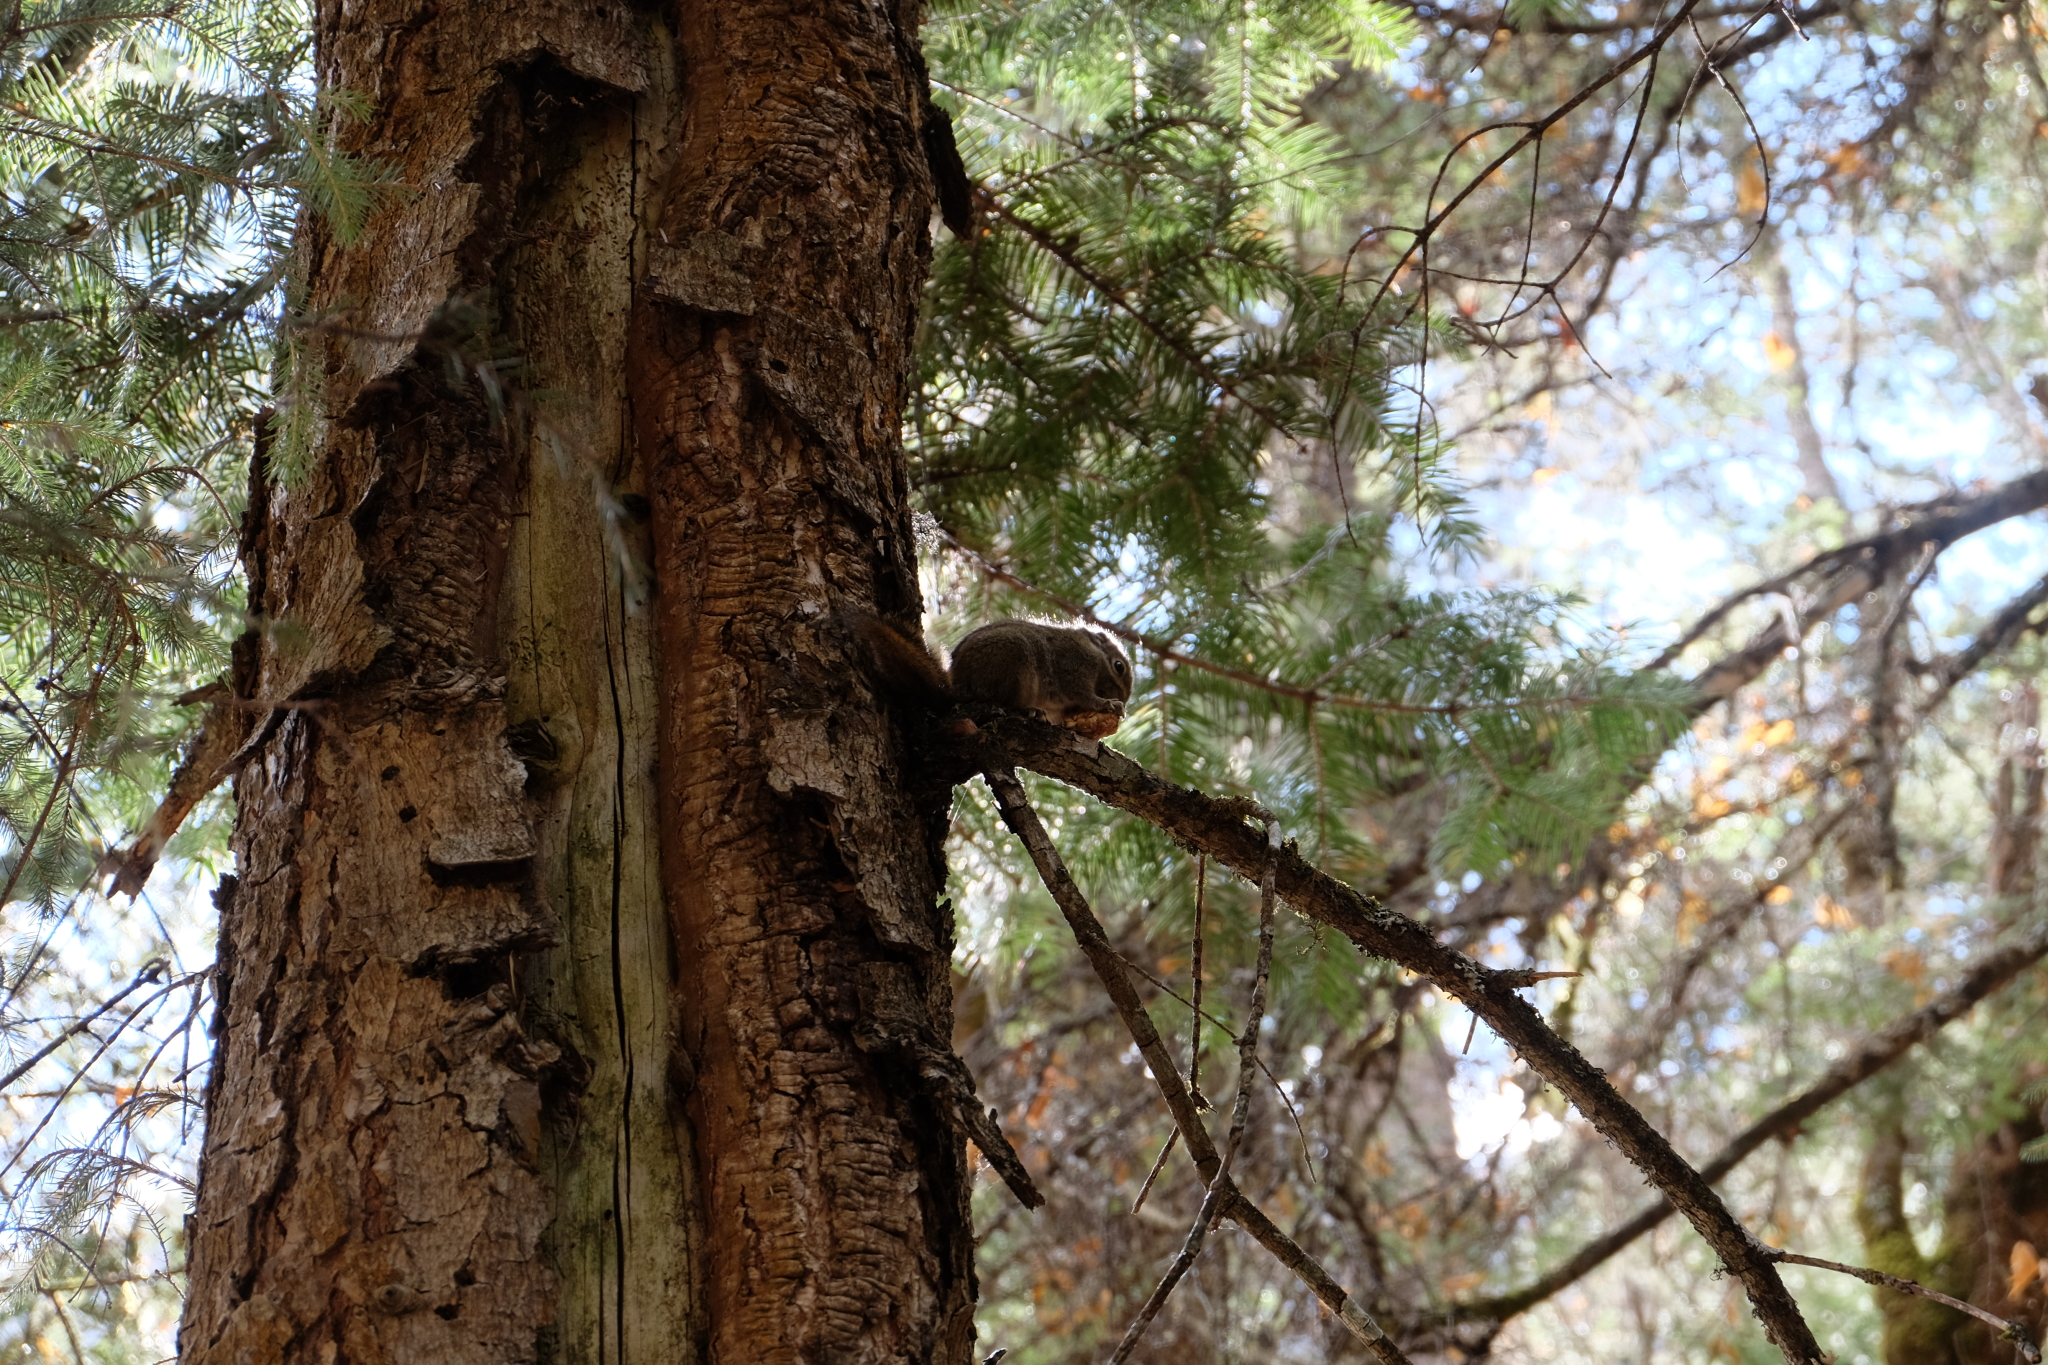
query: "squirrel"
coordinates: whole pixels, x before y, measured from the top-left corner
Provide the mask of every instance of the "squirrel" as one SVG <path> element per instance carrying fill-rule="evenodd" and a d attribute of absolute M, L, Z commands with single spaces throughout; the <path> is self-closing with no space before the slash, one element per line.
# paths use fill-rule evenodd
<path fill-rule="evenodd" d="M 1113 733 L 1120 725 L 1132 687 L 1131 664 L 1118 643 L 1101 631 L 1011 619 L 997 621 L 971 631 L 953 649 L 950 671 L 928 647 L 868 612 L 847 612 L 846 618 L 873 658 L 879 679 L 897 691 L 935 708 L 966 702 L 980 702 L 1036 712 L 1051 722 L 1099 739 Z"/>

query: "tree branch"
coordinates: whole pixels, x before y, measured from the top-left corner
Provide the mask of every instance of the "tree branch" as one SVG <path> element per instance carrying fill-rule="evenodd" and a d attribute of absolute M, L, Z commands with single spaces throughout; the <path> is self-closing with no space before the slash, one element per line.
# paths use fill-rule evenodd
<path fill-rule="evenodd" d="M 1802 614 L 1809 620 L 1819 620 L 1875 587 L 1887 568 L 1931 543 L 1939 551 L 1977 531 L 2048 505 L 2048 471 L 2036 471 L 1976 497 L 1947 497 L 1900 510 L 1900 526 L 1820 553 L 1788 572 L 1733 594 L 1702 616 L 1694 626 L 1645 667 L 1645 672 L 1666 667 L 1744 602 L 1758 596 L 1784 592 L 1804 578 L 1826 570 L 1830 576 Z M 1702 696 L 1716 701 L 1751 680 L 1792 641 L 1782 622 L 1774 622 L 1738 652 L 1708 666 L 1695 679 Z"/>
<path fill-rule="evenodd" d="M 1190 1093 L 1105 931 L 1070 875 L 1005 756 L 998 750 L 968 741 L 970 760 L 987 780 L 1004 821 L 1020 839 L 1144 1059 L 1205 1183 L 1226 1182 L 1221 1209 L 1302 1281 L 1384 1365 L 1413 1365 L 1398 1347 L 1345 1289 L 1231 1182 Z M 1015 717 L 1024 725 L 1074 739 L 1074 732 Z"/>
<path fill-rule="evenodd" d="M 2001 1339 L 2014 1344 L 2020 1357 L 2031 1365 L 2040 1365 L 2042 1354 L 2020 1323 L 2002 1318 L 1976 1306 L 1909 1280 L 1878 1271 L 1782 1250 L 1773 1250 L 1772 1257 L 1779 1262 L 1830 1270 L 1854 1277 L 1876 1286 L 1928 1299 L 1977 1319 L 1997 1329 Z"/>
<path fill-rule="evenodd" d="M 1752 1123 L 1699 1169 L 1700 1178 L 1717 1183 L 1766 1142 L 1789 1133 L 1833 1100 L 1890 1065 L 1917 1043 L 1924 1041 L 2048 955 L 2048 923 L 1983 957 L 1950 991 L 1873 1035 L 1804 1090 Z M 1588 1244 L 1557 1267 L 1518 1291 L 1446 1310 L 1441 1321 L 1505 1320 L 1520 1314 L 1586 1275 L 1661 1223 L 1674 1211 L 1671 1202 L 1662 1199 Z"/>
<path fill-rule="evenodd" d="M 1822 1351 L 1761 1244 L 1732 1215 L 1710 1185 L 1577 1049 L 1556 1035 L 1509 981 L 1438 941 L 1427 928 L 1367 898 L 1307 864 L 1291 843 L 1278 857 L 1278 892 L 1298 911 L 1343 933 L 1364 951 L 1407 967 L 1471 1009 L 1552 1084 L 1680 1209 L 1745 1288 L 1765 1331 L 1793 1365 L 1817 1365 Z M 983 727 L 977 737 L 955 737 L 962 759 L 983 770 L 1012 761 L 1068 783 L 1156 825 L 1187 846 L 1256 881 L 1266 869 L 1265 839 L 1244 820 L 1259 811 L 1248 801 L 1217 800 L 1166 782 L 1120 754 L 1067 730 L 989 709 L 974 717 Z M 1170 1073 L 1191 1121 L 1196 1116 L 1176 1073 Z M 1114 994 L 1122 972 L 1097 970 Z M 1197 1129 L 1184 1131 L 1193 1153 Z M 1120 988 L 1136 997 L 1126 978 Z"/>
<path fill-rule="evenodd" d="M 2007 649 L 2025 633 L 2039 633 L 2048 629 L 2048 621 L 2033 621 L 2033 613 L 2048 600 L 2048 576 L 2044 576 L 2000 610 L 1989 625 L 1962 650 L 1935 662 L 1931 670 L 1938 683 L 1936 693 L 1923 704 L 1923 709 L 1931 709 L 1933 704 L 1946 696 L 1964 678 L 1970 675 L 1988 658 Z"/>

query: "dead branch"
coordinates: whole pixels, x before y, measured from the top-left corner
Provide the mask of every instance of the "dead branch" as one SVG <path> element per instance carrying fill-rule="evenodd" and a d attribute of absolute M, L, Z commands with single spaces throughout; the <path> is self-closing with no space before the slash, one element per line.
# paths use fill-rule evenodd
<path fill-rule="evenodd" d="M 254 753 L 249 737 L 258 730 L 256 707 L 237 698 L 224 680 L 187 693 L 175 699 L 177 705 L 207 704 L 199 731 L 188 744 L 161 800 L 146 820 L 125 854 L 111 855 L 104 870 L 113 873 L 108 893 L 138 896 L 170 840 L 201 801 Z M 270 725 L 261 727 L 264 740 L 268 740 Z"/>
<path fill-rule="evenodd" d="M 1128 1359 L 1172 1291 L 1198 1257 L 1209 1227 L 1219 1214 L 1229 1186 L 1229 1174 L 1247 1130 L 1250 1102 L 1258 1067 L 1257 1047 L 1260 1028 L 1264 1021 L 1272 954 L 1275 899 L 1274 877 L 1279 853 L 1278 826 L 1269 821 L 1267 825 L 1269 860 L 1261 885 L 1259 941 L 1253 990 L 1246 1025 L 1238 1040 L 1240 1066 L 1230 1133 L 1216 1175 L 1210 1179 L 1201 1207 L 1178 1255 L 1125 1334 L 1111 1359 L 1111 1365 L 1119 1365 Z"/>
<path fill-rule="evenodd" d="M 1139 963 L 1120 953 L 1119 957 L 1125 967 L 1143 977 L 1163 994 L 1195 1012 L 1197 1031 L 1203 1020 L 1228 1034 L 1229 1025 L 1176 992 L 1157 975 Z M 1261 1058 L 1258 1065 L 1274 1092 L 1288 1112 L 1301 1142 L 1304 1161 L 1312 1183 L 1315 1169 L 1308 1138 L 1302 1126 L 1298 1109 L 1279 1078 Z M 1200 1057 L 1198 1053 L 1191 1057 L 1189 1086 L 1199 1108 L 1205 1112 L 1213 1106 L 1200 1091 L 1196 1065 Z M 1177 1131 L 1169 1140 L 1146 1183 L 1147 1189 L 1156 1179 L 1158 1170 L 1173 1147 Z M 1577 973 L 1541 973 L 1544 978 L 1572 976 Z M 1135 1201 L 1132 1209 L 1135 1214 L 1138 1206 Z M 1199 1047 L 1199 1037 L 1193 1045 Z"/>
<path fill-rule="evenodd" d="M 1023 844 L 1144 1059 L 1205 1183 L 1214 1182 L 1220 1173 L 1227 1182 L 1221 1208 L 1314 1293 L 1384 1365 L 1413 1365 L 1355 1298 L 1236 1187 L 1222 1168 L 1221 1156 L 1201 1120 L 1196 1104 L 1102 926 L 1071 876 L 1023 790 L 1011 763 L 995 748 L 966 739 L 973 752 L 969 756 L 991 788 L 1004 821 Z M 1077 740 L 1076 733 L 1027 720 L 1024 724 Z M 1273 860 L 1281 865 L 1293 854 Z"/>
<path fill-rule="evenodd" d="M 1445 154 L 1427 200 L 1431 205 L 1456 155 L 1476 139 L 1496 129 L 1522 128 L 1522 136 L 1504 151 L 1495 156 L 1418 229 L 1402 229 L 1412 234 L 1409 246 L 1385 276 L 1364 314 L 1367 321 L 1354 328 L 1350 336 L 1354 347 L 1361 345 L 1364 331 L 1404 266 L 1423 250 L 1442 224 L 1494 174 L 1528 147 L 1539 144 L 1547 131 L 1592 97 L 1640 63 L 1657 55 L 1697 6 L 1700 0 L 1686 0 L 1675 14 L 1661 24 L 1644 44 L 1620 59 L 1540 119 L 1494 123 L 1467 133 Z M 1344 259 L 1344 277 L 1348 280 L 1352 258 L 1368 238 L 1362 234 Z"/>
<path fill-rule="evenodd" d="M 1698 1169 L 1702 1179 L 1717 1183 L 1768 1141 L 1794 1132 L 1808 1118 L 1933 1035 L 2048 955 L 2048 923 L 1982 957 L 1952 990 L 1874 1034 L 1804 1090 L 1752 1123 Z M 1670 1202 L 1662 1199 L 1588 1244 L 1557 1267 L 1518 1291 L 1452 1308 L 1441 1316 L 1444 1321 L 1503 1321 L 1524 1312 L 1586 1275 L 1664 1221 L 1674 1210 Z"/>
<path fill-rule="evenodd" d="M 1744 1287 L 1766 1333 L 1794 1365 L 1815 1365 L 1824 1357 L 1774 1265 L 1701 1174 L 1685 1162 L 1661 1133 L 1576 1048 L 1556 1035 L 1504 977 L 1438 941 L 1427 928 L 1313 869 L 1290 843 L 1278 857 L 1278 893 L 1305 916 L 1341 931 L 1361 949 L 1413 971 L 1476 1013 L 1567 1099 L 1679 1208 Z M 1137 815 L 1250 880 L 1264 876 L 1266 840 L 1244 820 L 1258 811 L 1250 802 L 1218 800 L 1166 782 L 1126 757 L 1070 731 L 992 710 L 976 717 L 983 727 L 978 736 L 954 739 L 968 750 L 960 756 L 986 772 L 1015 762 L 1084 790 L 1098 799 Z M 1184 1133 L 1193 1151 L 1198 1123 L 1179 1076 L 1169 1071 L 1185 1108 Z M 1135 992 L 1113 961 L 1097 971 L 1111 991 Z M 1144 1024 L 1164 1065 L 1172 1066 L 1148 1021 Z"/>
<path fill-rule="evenodd" d="M 1771 1249 L 1772 1258 L 1780 1262 L 1829 1270 L 1848 1275 L 1879 1287 L 1928 1299 L 1975 1318 L 1997 1329 L 2000 1339 L 2013 1343 L 2022 1359 L 2032 1365 L 2040 1365 L 2042 1354 L 2020 1323 L 2002 1318 L 1974 1305 L 1906 1279 L 1879 1271 L 1777 1249 Z"/>

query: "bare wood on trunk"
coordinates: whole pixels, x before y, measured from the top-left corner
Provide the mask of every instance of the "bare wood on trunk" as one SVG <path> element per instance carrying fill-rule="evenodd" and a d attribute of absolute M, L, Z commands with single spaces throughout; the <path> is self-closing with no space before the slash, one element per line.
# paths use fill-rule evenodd
<path fill-rule="evenodd" d="M 704 1206 L 710 1360 L 965 1361 L 973 1342 L 974 1270 L 959 1090 L 925 1063 L 951 1048 L 951 908 L 938 902 L 948 790 L 915 780 L 900 735 L 862 677 L 833 609 L 842 601 L 913 621 L 920 603 L 900 432 L 916 307 L 929 258 L 924 76 L 916 55 L 917 6 L 684 7 L 676 40 L 688 75 L 682 135 L 643 211 L 654 237 L 628 361 L 637 444 L 651 501 L 660 668 L 661 870 L 677 951 L 676 1039 L 693 1081 L 685 1108 L 695 1134 Z"/>

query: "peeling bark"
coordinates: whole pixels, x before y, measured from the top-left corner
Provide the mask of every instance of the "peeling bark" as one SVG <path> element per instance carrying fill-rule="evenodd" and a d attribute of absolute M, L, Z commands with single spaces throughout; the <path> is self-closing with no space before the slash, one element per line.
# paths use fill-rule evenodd
<path fill-rule="evenodd" d="M 974 1287 L 964 1151 L 916 1082 L 916 1050 L 892 1046 L 862 1018 L 924 1016 L 941 1046 L 950 1033 L 950 913 L 934 903 L 944 870 L 927 835 L 947 798 L 920 803 L 904 780 L 900 742 L 865 695 L 849 640 L 835 626 L 835 603 L 871 604 L 885 616 L 914 617 L 918 599 L 900 430 L 918 285 L 926 272 L 931 190 L 920 123 L 913 8 L 694 10 L 679 38 L 692 74 L 685 143 L 649 218 L 656 228 L 655 286 L 634 317 L 634 411 L 653 501 L 661 667 L 662 871 L 680 959 L 677 1025 L 696 1080 L 687 1108 L 698 1136 L 709 1228 L 707 1291 L 713 1360 L 962 1361 L 971 1349 Z"/>
<path fill-rule="evenodd" d="M 245 552 L 256 631 L 238 647 L 232 708 L 253 718 L 236 763 L 238 877 L 223 884 L 215 1060 L 180 1354 L 190 1362 L 967 1361 L 975 1299 L 962 1122 L 978 1119 L 964 1071 L 949 1068 L 951 924 L 938 848 L 949 792 L 907 768 L 902 735 L 830 626 L 833 603 L 914 617 L 918 600 L 899 427 L 932 195 L 916 8 L 650 10 L 588 0 L 321 0 L 315 28 L 322 81 L 364 95 L 374 112 L 336 134 L 350 152 L 396 164 L 407 187 L 353 244 L 310 222 L 302 236 L 308 320 L 288 430 L 300 433 L 302 477 L 255 485 Z"/>

